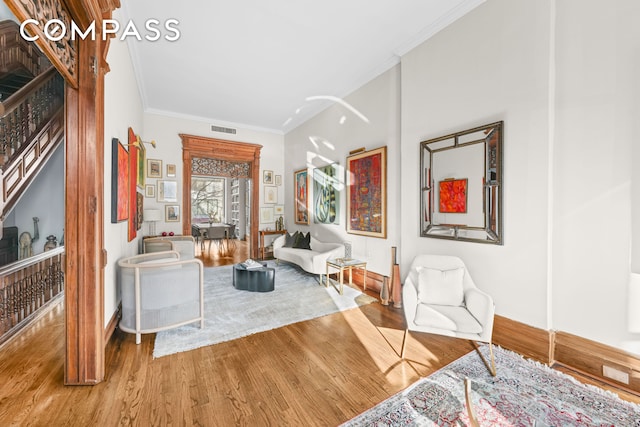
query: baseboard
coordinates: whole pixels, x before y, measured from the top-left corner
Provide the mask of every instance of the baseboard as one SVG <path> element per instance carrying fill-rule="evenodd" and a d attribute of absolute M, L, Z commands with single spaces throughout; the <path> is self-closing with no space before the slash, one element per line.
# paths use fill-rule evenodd
<path fill-rule="evenodd" d="M 553 361 L 553 352 L 554 332 L 530 326 L 510 319 L 502 316 L 496 315 L 494 319 L 493 339 L 493 343 L 514 351 L 526 357 L 534 359 L 546 364 L 551 364 Z"/>
<path fill-rule="evenodd" d="M 624 351 L 613 347 L 564 332 L 555 332 L 555 349 L 554 353 L 556 362 L 590 376 L 597 378 L 602 381 L 638 394 L 640 393 L 640 358 Z M 604 376 L 603 371 L 604 365 L 628 375 L 629 384 Z"/>
<path fill-rule="evenodd" d="M 106 327 L 104 333 L 104 348 L 107 345 L 114 333 L 120 318 L 122 306 L 120 303 L 117 309 L 114 313 Z"/>
<path fill-rule="evenodd" d="M 384 275 L 367 270 L 366 281 L 367 290 L 371 290 L 376 292 L 380 292 L 384 278 Z M 364 271 L 361 269 L 353 269 L 353 283 L 354 283 L 362 287 L 364 284 Z M 348 272 L 345 276 L 345 280 L 348 280 Z"/>

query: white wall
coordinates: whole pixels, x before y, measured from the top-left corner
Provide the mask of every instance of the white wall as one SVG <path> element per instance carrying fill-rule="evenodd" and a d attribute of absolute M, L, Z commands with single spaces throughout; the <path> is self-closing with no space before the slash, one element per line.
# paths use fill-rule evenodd
<path fill-rule="evenodd" d="M 148 141 L 155 140 L 157 144 L 156 150 L 147 146 L 147 158 L 163 160 L 163 177 L 166 175 L 166 163 L 175 164 L 177 168 L 176 179 L 178 183 L 179 203 L 182 207 L 183 170 L 182 157 L 182 143 L 179 133 L 262 145 L 260 164 L 261 168 L 260 179 L 260 206 L 274 206 L 264 204 L 263 200 L 264 194 L 262 190 L 262 170 L 272 170 L 275 175 L 282 175 L 284 170 L 284 160 L 283 135 L 279 134 L 241 128 L 237 128 L 237 134 L 228 134 L 211 131 L 211 125 L 220 123 L 216 121 L 210 121 L 197 118 L 171 116 L 159 114 L 145 113 L 143 140 Z M 163 221 L 156 224 L 157 232 L 167 231 L 182 234 L 182 221 L 168 223 Z M 145 208 L 157 208 L 163 211 L 166 203 L 158 202 L 156 198 L 144 198 Z M 278 189 L 278 204 L 282 204 L 285 189 L 281 185 Z M 158 179 L 147 178 L 146 184 L 156 184 Z M 276 226 L 272 223 L 263 225 L 273 228 Z M 142 230 L 147 234 L 147 227 L 145 223 Z M 231 219 L 227 215 L 227 220 Z"/>
<path fill-rule="evenodd" d="M 515 2 L 508 0 L 490 0 L 402 58 L 402 257 L 404 273 L 410 260 L 418 253 L 449 253 L 463 257 L 477 283 L 494 296 L 498 314 L 539 328 L 560 330 L 638 353 L 640 335 L 627 333 L 627 309 L 631 231 L 631 162 L 633 138 L 638 134 L 639 70 L 637 19 L 640 15 L 639 5 L 631 0 L 616 2 L 614 7 L 595 1 L 565 1 Z M 418 238 L 418 160 L 415 155 L 419 141 L 499 120 L 505 120 L 504 149 L 504 247 Z"/>
<path fill-rule="evenodd" d="M 322 241 L 352 241 L 353 256 L 367 259 L 369 270 L 385 275 L 390 275 L 391 257 L 391 247 L 399 244 L 400 191 L 399 150 L 399 99 L 400 69 L 395 66 L 343 99 L 365 117 L 368 123 L 338 102 L 285 135 L 286 150 L 284 179 L 286 190 L 285 226 L 289 230 L 311 231 L 312 235 Z M 310 209 L 310 226 L 294 224 L 294 194 L 293 172 L 308 167 L 309 178 L 313 176 L 313 168 L 337 162 L 344 168 L 350 151 L 364 146 L 367 150 L 378 148 L 387 145 L 387 239 L 346 234 L 346 191 L 340 192 L 340 203 L 341 217 L 338 225 L 315 224 L 313 220 L 313 208 Z M 310 179 L 309 200 L 313 200 L 313 186 Z M 414 154 L 419 152 L 416 146 Z"/>
<path fill-rule="evenodd" d="M 494 297 L 498 314 L 538 327 L 547 328 L 547 204 L 549 84 L 548 75 L 549 17 L 549 1 L 521 2 L 490 0 L 402 57 L 402 84 L 401 231 L 402 274 L 406 275 L 409 263 L 417 253 L 451 254 L 459 256 L 464 260 L 476 282 Z M 425 140 L 504 119 L 504 212 L 504 246 L 499 246 L 419 237 L 419 142 Z"/>
<path fill-rule="evenodd" d="M 112 138 L 117 138 L 125 145 L 128 140 L 128 127 L 132 128 L 136 134 L 141 134 L 143 129 L 142 110 L 142 105 L 127 44 L 114 38 L 111 42 L 107 59 L 111 70 L 105 77 L 104 146 L 104 246 L 107 251 L 108 261 L 105 268 L 104 287 L 104 304 L 105 326 L 117 309 L 120 299 L 119 291 L 116 284 L 117 260 L 123 257 L 136 254 L 143 229 L 138 231 L 138 237 L 132 241 L 128 243 L 128 221 L 115 224 L 111 224 L 111 173 L 112 157 L 111 152 Z M 121 19 L 120 10 L 115 10 L 113 19 Z"/>
<path fill-rule="evenodd" d="M 3 224 L 4 227 L 14 226 L 18 227 L 18 233 L 29 232 L 34 238 L 34 224 L 33 217 L 38 217 L 39 239 L 32 242 L 32 255 L 43 253 L 47 235 L 55 235 L 59 244 L 62 238 L 65 218 L 65 160 L 64 141 L 62 141 L 24 193 Z"/>
<path fill-rule="evenodd" d="M 554 208 L 553 273 L 553 327 L 614 346 L 621 346 L 621 342 L 640 342 L 640 335 L 627 333 L 627 307 L 631 246 L 631 190 L 632 166 L 632 147 L 639 144 L 640 124 L 640 84 L 638 80 L 640 68 L 640 29 L 637 24 L 640 14 L 640 4 L 633 0 L 617 1 L 611 4 L 594 1 L 565 0 L 557 2 L 556 46 L 557 82 L 553 203 Z M 635 310 L 640 310 L 640 301 L 636 301 Z"/>

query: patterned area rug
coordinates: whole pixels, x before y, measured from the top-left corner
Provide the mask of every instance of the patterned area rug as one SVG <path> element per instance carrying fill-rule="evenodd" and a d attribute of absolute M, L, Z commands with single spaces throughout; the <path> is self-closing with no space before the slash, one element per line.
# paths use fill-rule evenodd
<path fill-rule="evenodd" d="M 494 346 L 498 376 L 492 377 L 476 352 L 472 352 L 455 361 L 431 375 L 418 381 L 408 388 L 344 424 L 344 426 L 451 426 L 470 425 L 465 405 L 464 382 L 465 376 L 472 380 L 471 400 L 480 426 L 640 426 L 640 406 L 622 400 L 615 394 L 596 387 L 582 384 L 573 378 L 539 363 L 525 359 L 515 353 Z M 482 346 L 482 352 L 488 356 L 488 346 Z"/>
<path fill-rule="evenodd" d="M 275 281 L 275 290 L 271 292 L 252 292 L 235 289 L 232 284 L 232 265 L 205 269 L 204 277 L 205 299 L 205 326 L 202 330 L 195 324 L 156 333 L 153 355 L 155 358 L 235 339 L 256 333 L 350 309 L 377 301 L 376 299 L 348 286 L 344 286 L 343 296 L 333 287 L 326 288 L 319 284 L 318 276 L 306 273 L 295 265 L 270 261 L 267 266 L 276 268 Z"/>

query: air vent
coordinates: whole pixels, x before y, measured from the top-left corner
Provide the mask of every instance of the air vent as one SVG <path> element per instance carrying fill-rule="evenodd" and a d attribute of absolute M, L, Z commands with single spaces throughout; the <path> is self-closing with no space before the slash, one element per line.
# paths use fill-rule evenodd
<path fill-rule="evenodd" d="M 236 134 L 236 129 L 212 125 L 211 128 L 212 131 L 217 132 L 225 133 L 230 134 Z"/>

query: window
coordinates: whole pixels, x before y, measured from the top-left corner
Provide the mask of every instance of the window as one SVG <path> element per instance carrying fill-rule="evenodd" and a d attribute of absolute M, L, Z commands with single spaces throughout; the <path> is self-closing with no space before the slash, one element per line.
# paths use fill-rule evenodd
<path fill-rule="evenodd" d="M 217 177 L 192 176 L 191 185 L 191 203 L 192 221 L 196 223 L 200 222 L 209 222 L 220 223 L 225 221 L 225 197 L 226 179 Z"/>

